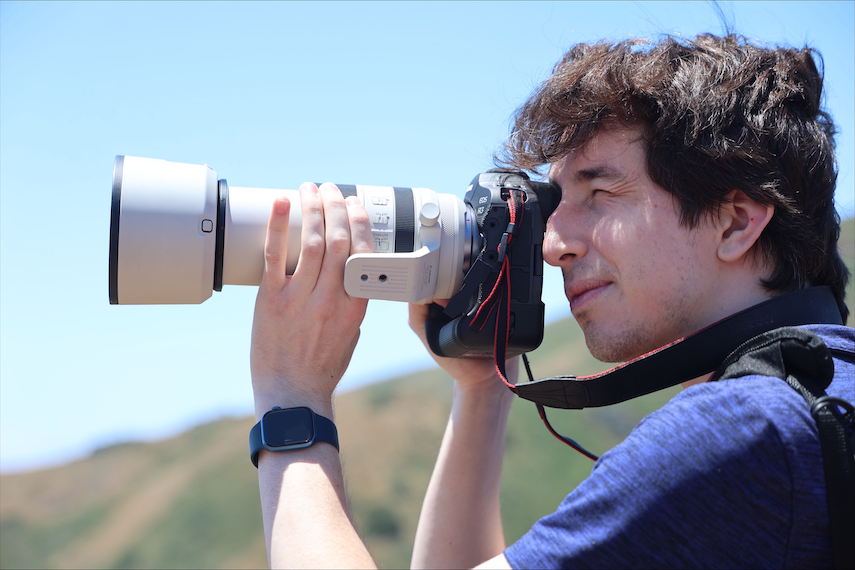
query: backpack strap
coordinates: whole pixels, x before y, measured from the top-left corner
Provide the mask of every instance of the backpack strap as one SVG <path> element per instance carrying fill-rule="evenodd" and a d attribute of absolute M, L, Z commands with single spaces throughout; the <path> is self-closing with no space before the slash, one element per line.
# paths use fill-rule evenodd
<path fill-rule="evenodd" d="M 840 399 L 827 396 L 824 391 L 833 379 L 834 367 L 830 351 L 819 337 L 803 329 L 791 327 L 783 327 L 759 335 L 747 341 L 729 355 L 709 381 L 734 379 L 749 375 L 760 375 L 779 378 L 787 383 L 805 399 L 817 424 L 823 457 L 831 534 L 836 567 L 842 569 L 855 568 L 855 448 L 852 441 L 853 416 L 852 405 Z M 835 406 L 843 406 L 848 412 L 844 417 Z"/>

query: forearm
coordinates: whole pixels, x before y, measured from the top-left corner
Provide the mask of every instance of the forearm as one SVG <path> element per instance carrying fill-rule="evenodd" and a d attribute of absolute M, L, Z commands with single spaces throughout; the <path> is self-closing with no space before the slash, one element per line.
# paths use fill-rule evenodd
<path fill-rule="evenodd" d="M 259 456 L 259 481 L 265 536 L 268 549 L 268 559 L 271 568 L 368 568 L 376 567 L 357 532 L 351 518 L 347 505 L 340 458 L 335 448 L 327 443 L 319 443 L 307 449 L 275 453 L 264 451 Z M 332 409 L 320 409 L 316 412 L 331 418 Z"/>
<path fill-rule="evenodd" d="M 456 386 L 452 412 L 425 499 L 417 530 L 412 563 L 413 568 L 470 568 L 496 556 L 504 550 L 505 544 L 500 513 L 500 486 L 505 429 L 513 395 L 497 378 L 494 383 L 466 389 Z"/>
<path fill-rule="evenodd" d="M 367 300 L 350 297 L 343 288 L 343 271 L 348 255 L 373 251 L 373 239 L 367 213 L 356 198 L 346 201 L 334 185 L 326 184 L 319 187 L 306 183 L 300 189 L 302 223 L 300 259 L 292 275 L 288 275 L 288 230 L 290 222 L 290 202 L 285 198 L 274 201 L 265 242 L 265 267 L 256 302 L 250 359 L 257 420 L 276 405 L 284 409 L 302 406 L 332 420 L 332 395 L 349 362 L 359 336 L 359 326 L 364 317 Z M 320 441 L 308 448 L 277 452 L 261 451 L 259 455 L 259 486 L 270 567 L 358 568 L 375 566 L 353 524 L 347 506 L 340 458 L 334 445 Z"/>

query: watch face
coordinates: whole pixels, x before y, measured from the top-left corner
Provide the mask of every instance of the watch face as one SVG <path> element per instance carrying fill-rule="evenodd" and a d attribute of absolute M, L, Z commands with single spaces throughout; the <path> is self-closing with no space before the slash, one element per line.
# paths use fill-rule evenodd
<path fill-rule="evenodd" d="M 314 435 L 312 413 L 308 408 L 294 408 L 296 409 L 274 410 L 264 415 L 261 428 L 262 434 L 262 440 L 268 447 L 282 447 L 300 444 L 305 444 L 312 441 Z"/>

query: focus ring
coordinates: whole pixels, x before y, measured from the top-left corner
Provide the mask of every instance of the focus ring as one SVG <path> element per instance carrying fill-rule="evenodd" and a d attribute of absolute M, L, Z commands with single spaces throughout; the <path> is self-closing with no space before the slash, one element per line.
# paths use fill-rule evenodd
<path fill-rule="evenodd" d="M 414 251 L 415 237 L 415 210 L 413 192 L 412 188 L 406 188 L 394 187 L 395 207 L 395 253 L 410 253 Z"/>

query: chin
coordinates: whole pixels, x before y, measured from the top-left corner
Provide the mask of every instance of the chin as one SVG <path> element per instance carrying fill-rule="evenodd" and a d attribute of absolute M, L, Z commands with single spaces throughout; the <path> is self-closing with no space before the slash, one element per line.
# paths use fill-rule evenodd
<path fill-rule="evenodd" d="M 610 335 L 596 329 L 596 327 L 590 327 L 583 329 L 587 348 L 594 358 L 606 363 L 620 363 L 629 361 L 639 357 L 662 346 L 668 342 L 658 343 L 651 335 L 641 331 L 621 331 Z"/>
<path fill-rule="evenodd" d="M 630 355 L 624 351 L 616 349 L 614 346 L 610 346 L 602 347 L 602 346 L 586 342 L 589 351 L 593 357 L 602 362 L 607 363 L 620 363 L 628 361 L 643 353 L 636 355 Z"/>

